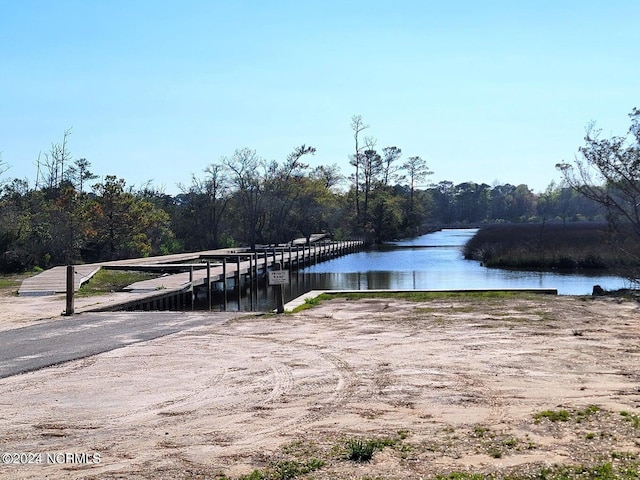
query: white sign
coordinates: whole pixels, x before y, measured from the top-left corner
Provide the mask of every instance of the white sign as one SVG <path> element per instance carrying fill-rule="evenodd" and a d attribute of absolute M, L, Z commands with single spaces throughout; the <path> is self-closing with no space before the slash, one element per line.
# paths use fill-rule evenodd
<path fill-rule="evenodd" d="M 268 271 L 268 280 L 270 285 L 282 285 L 289 284 L 289 270 L 277 270 L 275 271 Z"/>

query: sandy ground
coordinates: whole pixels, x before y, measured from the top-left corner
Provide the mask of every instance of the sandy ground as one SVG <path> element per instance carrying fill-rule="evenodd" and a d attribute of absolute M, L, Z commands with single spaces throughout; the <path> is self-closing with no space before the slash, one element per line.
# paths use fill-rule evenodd
<path fill-rule="evenodd" d="M 555 465 L 636 464 L 640 451 L 640 311 L 636 302 L 604 298 L 593 299 L 531 295 L 503 299 L 445 298 L 417 304 L 393 299 L 331 300 L 299 314 L 250 316 L 216 327 L 199 328 L 43 370 L 0 380 L 0 454 L 0 478 L 108 478 L 240 478 L 259 468 L 265 478 L 365 479 L 428 478 L 452 472 L 535 472 Z M 33 323 L 47 308 L 27 306 L 39 300 L 2 297 L 3 329 Z M 368 463 L 348 460 L 348 441 L 377 439 L 384 444 Z M 554 422 L 535 414 L 567 411 L 567 421 Z M 42 464 L 6 464 L 29 459 Z"/>

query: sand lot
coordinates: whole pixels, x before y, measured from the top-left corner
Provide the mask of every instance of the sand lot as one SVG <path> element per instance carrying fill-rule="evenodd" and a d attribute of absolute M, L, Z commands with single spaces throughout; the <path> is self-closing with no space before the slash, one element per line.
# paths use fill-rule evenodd
<path fill-rule="evenodd" d="M 254 478 L 379 479 L 431 478 L 456 472 L 494 473 L 535 472 L 558 465 L 610 465 L 614 468 L 638 468 L 640 451 L 640 311 L 637 302 L 613 299 L 524 295 L 507 298 L 448 297 L 416 304 L 395 299 L 331 300 L 297 314 L 248 316 L 220 326 L 199 328 L 46 369 L 0 380 L 0 448 L 5 464 L 0 463 L 0 478 L 101 479 L 240 478 L 253 472 Z M 369 462 L 348 460 L 349 442 L 377 440 L 378 448 Z M 6 457 L 6 453 L 40 454 L 41 464 L 6 464 L 22 459 Z M 555 422 L 554 412 L 565 416 Z"/>

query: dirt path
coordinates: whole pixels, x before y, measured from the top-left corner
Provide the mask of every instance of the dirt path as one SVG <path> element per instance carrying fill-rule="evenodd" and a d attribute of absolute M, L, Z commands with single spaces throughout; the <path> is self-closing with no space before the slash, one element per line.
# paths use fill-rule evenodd
<path fill-rule="evenodd" d="M 590 299 L 538 295 L 495 299 L 465 297 L 445 298 L 418 304 L 388 299 L 332 300 L 296 315 L 253 317 L 229 322 L 223 326 L 201 328 L 0 381 L 2 452 L 41 453 L 43 465 L 0 465 L 0 478 L 221 478 L 239 478 L 259 468 L 263 478 L 431 478 L 438 472 L 536 472 L 553 464 L 639 468 L 640 442 L 640 314 L 637 303 L 602 298 Z M 378 439 L 377 449 L 370 463 L 346 460 L 348 441 Z"/>

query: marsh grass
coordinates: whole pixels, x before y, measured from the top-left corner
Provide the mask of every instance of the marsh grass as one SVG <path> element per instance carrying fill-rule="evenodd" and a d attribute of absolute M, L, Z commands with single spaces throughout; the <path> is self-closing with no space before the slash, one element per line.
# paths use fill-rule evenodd
<path fill-rule="evenodd" d="M 640 269 L 640 247 L 634 235 L 629 231 L 613 235 L 605 223 L 572 223 L 567 225 L 557 224 L 513 224 L 488 226 L 481 229 L 464 247 L 464 258 L 478 260 L 491 267 L 550 270 L 597 270 L 620 273 L 622 269 Z"/>

